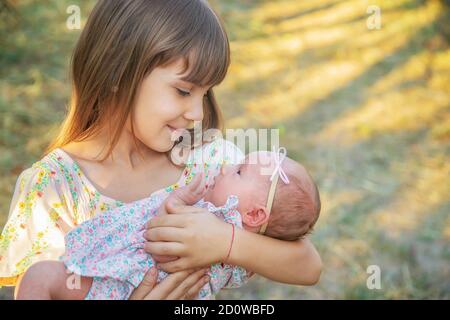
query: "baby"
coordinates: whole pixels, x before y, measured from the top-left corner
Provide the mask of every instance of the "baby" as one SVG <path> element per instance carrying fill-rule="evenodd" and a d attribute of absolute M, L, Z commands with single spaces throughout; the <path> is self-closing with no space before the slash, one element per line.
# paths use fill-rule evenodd
<path fill-rule="evenodd" d="M 241 164 L 222 167 L 220 174 L 215 177 L 214 182 L 206 191 L 199 174 L 187 185 L 172 192 L 163 203 L 159 203 L 152 197 L 136 202 L 131 206 L 119 207 L 109 212 L 98 215 L 78 226 L 66 235 L 66 251 L 60 262 L 54 261 L 39 262 L 30 267 L 24 277 L 19 290 L 34 292 L 25 296 L 30 299 L 127 299 L 135 288 L 139 285 L 147 271 L 155 265 L 153 258 L 144 251 L 144 225 L 150 219 L 158 215 L 165 214 L 165 204 L 171 200 L 172 204 L 200 206 L 227 222 L 249 231 L 284 240 L 297 240 L 311 231 L 320 214 L 320 200 L 318 190 L 314 182 L 303 166 L 286 157 L 284 147 L 277 152 L 258 152 L 250 153 Z M 210 280 L 200 291 L 198 299 L 209 299 L 223 288 L 235 288 L 245 284 L 251 273 L 240 267 L 221 263 L 212 265 L 208 273 Z M 70 273 L 81 276 L 77 290 L 68 286 Z M 158 282 L 168 275 L 163 271 L 158 271 Z M 40 273 L 45 269 L 45 277 Z"/>

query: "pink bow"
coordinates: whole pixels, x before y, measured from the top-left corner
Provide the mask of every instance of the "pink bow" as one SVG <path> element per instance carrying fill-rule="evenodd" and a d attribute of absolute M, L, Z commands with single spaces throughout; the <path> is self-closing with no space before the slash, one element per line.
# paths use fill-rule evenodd
<path fill-rule="evenodd" d="M 270 179 L 270 181 L 272 181 L 278 172 L 280 178 L 285 184 L 289 184 L 290 182 L 286 174 L 282 168 L 281 166 L 283 161 L 286 157 L 287 156 L 287 152 L 286 148 L 282 147 L 280 147 L 277 151 L 274 145 L 272 149 L 273 151 L 275 164 L 275 168 Z"/>

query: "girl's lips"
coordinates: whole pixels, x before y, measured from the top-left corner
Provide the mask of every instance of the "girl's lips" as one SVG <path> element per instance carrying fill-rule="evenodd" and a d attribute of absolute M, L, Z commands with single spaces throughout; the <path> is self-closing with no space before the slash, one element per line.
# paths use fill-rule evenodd
<path fill-rule="evenodd" d="M 185 130 L 187 129 L 183 127 L 179 128 L 174 127 L 169 125 L 166 126 L 173 132 L 174 131 L 180 130 L 179 131 Z"/>
<path fill-rule="evenodd" d="M 169 125 L 167 125 L 167 127 L 171 133 L 172 134 L 174 134 L 176 131 L 177 135 L 181 136 L 181 130 L 183 129 L 176 128 Z"/>
<path fill-rule="evenodd" d="M 182 136 L 182 129 L 180 129 L 170 126 L 171 125 L 166 125 L 166 126 L 170 132 L 170 133 L 172 140 L 176 141 L 177 140 Z"/>

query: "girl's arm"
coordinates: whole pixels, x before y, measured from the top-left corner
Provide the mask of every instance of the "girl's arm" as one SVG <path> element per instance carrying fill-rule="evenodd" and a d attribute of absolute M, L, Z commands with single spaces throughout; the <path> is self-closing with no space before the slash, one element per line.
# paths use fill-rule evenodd
<path fill-rule="evenodd" d="M 312 243 L 307 238 L 296 241 L 284 241 L 263 236 L 240 229 L 236 229 L 234 244 L 228 261 L 230 264 L 239 265 L 245 268 L 272 280 L 289 284 L 304 285 L 313 285 L 317 283 L 320 277 L 322 266 L 321 258 Z"/>
<path fill-rule="evenodd" d="M 172 272 L 200 266 L 205 266 L 225 260 L 231 242 L 232 228 L 230 224 L 224 222 L 211 214 L 205 209 L 188 206 L 181 207 L 167 207 L 168 212 L 175 213 L 155 218 L 147 222 L 147 230 L 144 236 L 148 241 L 145 245 L 145 249 L 149 254 L 164 255 L 171 255 L 181 257 L 177 260 L 158 264 L 166 272 Z M 320 257 L 311 242 L 307 239 L 296 241 L 284 241 L 271 238 L 240 229 L 236 229 L 234 242 L 229 259 L 225 262 L 243 267 L 275 281 L 292 284 L 303 285 L 312 285 L 318 282 L 321 273 L 322 265 Z"/>
<path fill-rule="evenodd" d="M 17 298 L 19 290 L 18 290 L 19 288 L 24 275 L 26 274 L 24 273 L 23 273 L 19 275 L 14 289 L 14 299 L 17 300 Z"/>

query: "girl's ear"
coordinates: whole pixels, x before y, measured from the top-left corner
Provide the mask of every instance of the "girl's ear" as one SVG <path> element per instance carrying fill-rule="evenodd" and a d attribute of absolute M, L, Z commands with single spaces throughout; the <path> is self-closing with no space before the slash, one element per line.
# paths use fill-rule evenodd
<path fill-rule="evenodd" d="M 242 215 L 243 223 L 248 226 L 251 227 L 257 227 L 263 225 L 268 220 L 269 216 L 266 208 L 262 206 L 255 206 L 255 207 L 246 212 Z"/>

